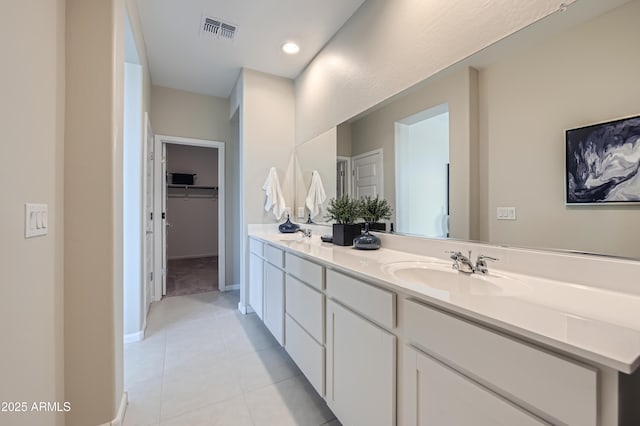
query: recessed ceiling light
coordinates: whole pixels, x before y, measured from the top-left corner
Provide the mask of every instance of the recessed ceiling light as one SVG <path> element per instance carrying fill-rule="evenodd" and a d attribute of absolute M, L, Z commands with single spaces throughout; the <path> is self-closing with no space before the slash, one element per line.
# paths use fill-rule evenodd
<path fill-rule="evenodd" d="M 300 51 L 300 47 L 294 42 L 287 42 L 282 45 L 282 51 L 286 53 L 291 55 L 296 54 Z"/>

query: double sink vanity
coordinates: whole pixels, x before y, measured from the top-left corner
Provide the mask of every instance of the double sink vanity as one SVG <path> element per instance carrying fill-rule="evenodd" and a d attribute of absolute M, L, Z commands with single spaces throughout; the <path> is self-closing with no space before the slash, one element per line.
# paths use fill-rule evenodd
<path fill-rule="evenodd" d="M 249 226 L 249 286 L 248 303 L 344 425 L 557 425 L 604 426 L 640 424 L 640 290 L 637 285 L 640 268 L 638 262 L 574 254 L 518 249 L 458 241 L 432 240 L 385 234 L 381 236 L 383 249 L 365 252 L 321 242 L 317 231 L 311 237 L 279 234 L 266 225 Z M 501 259 L 488 265 L 488 272 L 466 274 L 453 268 L 452 250 Z"/>

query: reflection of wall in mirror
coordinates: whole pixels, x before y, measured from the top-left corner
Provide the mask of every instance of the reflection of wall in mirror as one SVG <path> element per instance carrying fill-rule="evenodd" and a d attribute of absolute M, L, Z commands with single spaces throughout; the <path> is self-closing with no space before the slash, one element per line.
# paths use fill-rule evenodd
<path fill-rule="evenodd" d="M 619 207 L 597 206 L 568 207 L 564 205 L 564 130 L 640 113 L 638 74 L 640 58 L 637 42 L 640 38 L 640 1 L 636 0 L 556 36 L 552 39 L 489 66 L 480 73 L 480 108 L 481 152 L 486 153 L 481 165 L 483 212 L 481 238 L 492 242 L 531 246 L 565 248 L 627 256 L 640 257 L 638 206 Z M 496 207 L 508 205 L 518 207 L 517 221 L 497 221 L 495 217 Z"/>
<path fill-rule="evenodd" d="M 448 201 L 449 128 L 449 116 L 447 104 L 428 109 L 395 124 L 396 132 L 395 142 L 396 156 L 396 232 L 429 237 L 446 237 L 448 233 L 447 205 Z"/>
<path fill-rule="evenodd" d="M 619 207 L 568 207 L 564 205 L 564 129 L 640 114 L 637 101 L 640 97 L 640 87 L 637 83 L 637 71 L 640 67 L 640 56 L 635 45 L 640 38 L 640 27 L 636 24 L 640 14 L 640 1 L 635 0 L 590 21 L 577 25 L 536 44 L 489 63 L 478 64 L 478 68 L 445 74 L 422 84 L 396 100 L 349 124 L 344 130 L 351 140 L 351 155 L 381 147 L 385 148 L 385 197 L 394 204 L 395 196 L 393 141 L 393 122 L 442 102 L 449 102 L 451 117 L 451 237 L 468 238 L 511 245 L 570 249 L 636 257 L 640 257 L 640 249 L 635 238 L 640 232 L 637 206 Z M 496 207 L 517 207 L 517 221 L 496 221 Z M 468 216 L 460 215 L 460 210 L 466 205 Z"/>
<path fill-rule="evenodd" d="M 395 124 L 417 113 L 444 104 L 448 105 L 450 119 L 449 152 L 451 173 L 450 186 L 450 233 L 452 237 L 463 239 L 478 239 L 477 204 L 473 200 L 476 191 L 471 188 L 478 183 L 470 178 L 471 170 L 476 167 L 472 163 L 477 160 L 477 155 L 473 155 L 473 150 L 477 143 L 477 129 L 470 126 L 477 116 L 477 106 L 472 100 L 471 92 L 477 92 L 477 70 L 466 68 L 444 77 L 433 83 L 427 84 L 395 101 L 353 122 L 348 127 L 352 130 L 347 137 L 351 142 L 350 150 L 353 156 L 380 148 L 384 149 L 384 198 L 390 202 L 394 211 L 391 222 L 396 222 L 395 139 Z"/>
<path fill-rule="evenodd" d="M 302 144 L 297 145 L 295 151 L 296 158 L 295 163 L 295 210 L 294 214 L 300 219 L 306 219 L 309 212 L 305 205 L 305 200 L 307 196 L 311 182 L 311 175 L 314 170 L 319 173 L 327 198 L 323 205 L 319 214 L 313 218 L 314 222 L 319 223 L 325 221 L 326 208 L 330 199 L 336 196 L 337 179 L 336 178 L 336 128 L 334 128 Z M 302 218 L 298 213 L 301 209 L 304 212 Z"/>

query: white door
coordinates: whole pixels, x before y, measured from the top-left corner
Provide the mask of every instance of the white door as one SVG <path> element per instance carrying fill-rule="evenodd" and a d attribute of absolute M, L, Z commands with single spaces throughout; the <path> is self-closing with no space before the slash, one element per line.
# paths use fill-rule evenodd
<path fill-rule="evenodd" d="M 382 149 L 378 149 L 370 152 L 354 156 L 352 160 L 353 189 L 353 197 L 358 198 L 366 196 L 376 197 L 377 196 L 383 197 L 383 174 Z"/>
<path fill-rule="evenodd" d="M 166 295 L 167 263 L 167 236 L 168 228 L 170 225 L 167 219 L 167 163 L 166 144 L 162 142 L 162 150 L 161 173 L 162 178 L 161 195 L 162 227 L 161 225 L 162 235 L 162 239 L 161 243 L 162 251 L 161 259 L 162 265 L 161 264 L 162 276 L 162 296 Z"/>
<path fill-rule="evenodd" d="M 145 134 L 144 157 L 143 167 L 144 185 L 144 220 L 145 238 L 143 248 L 143 258 L 144 296 L 145 316 L 148 311 L 149 305 L 153 299 L 154 283 L 154 235 L 153 231 L 154 227 L 154 218 L 153 214 L 154 202 L 154 164 L 153 160 L 154 150 L 154 137 L 149 119 L 147 113 L 145 113 Z"/>
<path fill-rule="evenodd" d="M 326 400 L 328 405 L 340 421 L 344 425 L 391 426 L 396 424 L 395 402 L 396 366 L 396 337 L 330 300 L 327 303 L 326 344 L 327 348 L 326 363 Z"/>

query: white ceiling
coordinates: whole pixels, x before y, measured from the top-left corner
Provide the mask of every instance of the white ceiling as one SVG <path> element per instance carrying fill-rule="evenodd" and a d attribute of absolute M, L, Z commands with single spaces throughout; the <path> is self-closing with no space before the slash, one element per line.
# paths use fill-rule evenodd
<path fill-rule="evenodd" d="M 152 84 L 222 97 L 228 97 L 239 75 L 240 69 L 244 67 L 283 77 L 294 78 L 299 74 L 315 55 L 360 6 L 365 0 L 138 0 L 138 4 L 151 76 Z M 213 38 L 200 34 L 200 26 L 203 14 L 238 26 L 234 41 Z M 281 50 L 282 43 L 291 39 L 300 45 L 301 52 L 292 56 L 284 54 Z"/>

